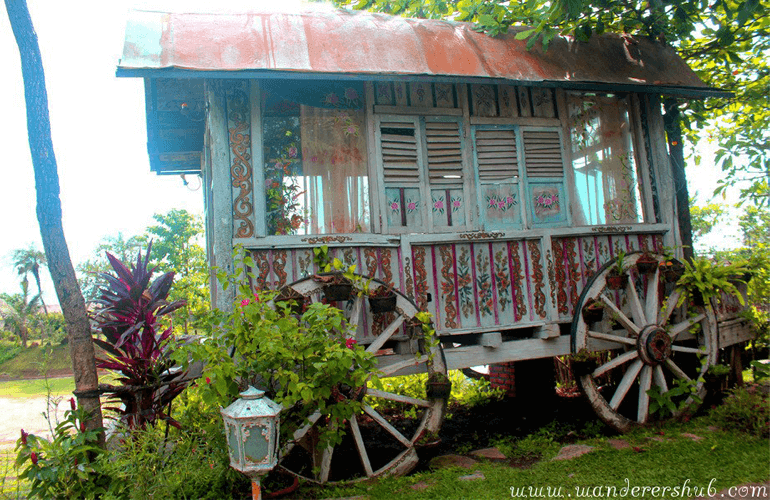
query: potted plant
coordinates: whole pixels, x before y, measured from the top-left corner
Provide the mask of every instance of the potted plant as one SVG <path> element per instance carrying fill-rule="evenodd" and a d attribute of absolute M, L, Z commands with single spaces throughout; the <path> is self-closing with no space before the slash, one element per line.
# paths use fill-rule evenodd
<path fill-rule="evenodd" d="M 745 299 L 735 284 L 735 277 L 743 274 L 746 270 L 742 262 L 734 263 L 715 262 L 705 258 L 696 258 L 684 263 L 684 271 L 677 282 L 677 287 L 682 293 L 678 305 L 682 305 L 688 297 L 697 305 L 704 305 L 711 308 L 712 299 L 721 300 L 723 295 L 731 295 L 736 297 L 741 305 L 745 305 Z"/>
<path fill-rule="evenodd" d="M 645 250 L 642 255 L 638 258 L 636 263 L 636 267 L 639 273 L 644 274 L 648 274 L 654 272 L 658 267 L 658 260 L 650 252 Z"/>
<path fill-rule="evenodd" d="M 593 299 L 589 299 L 586 303 L 582 310 L 583 319 L 587 323 L 595 323 L 600 321 L 603 319 L 604 311 L 604 307 L 602 303 L 597 301 Z"/>
<path fill-rule="evenodd" d="M 626 253 L 620 250 L 606 278 L 607 287 L 612 290 L 620 290 L 624 288 L 628 281 L 628 276 L 625 272 L 624 266 Z"/>
<path fill-rule="evenodd" d="M 369 292 L 368 298 L 370 309 L 373 314 L 378 314 L 391 312 L 395 311 L 397 301 L 397 297 L 391 285 L 382 285 Z"/>
<path fill-rule="evenodd" d="M 356 266 L 352 265 L 345 268 L 344 264 L 338 258 L 334 258 L 333 261 L 325 266 L 325 270 L 333 269 L 333 271 L 314 275 L 313 279 L 318 282 L 323 283 L 323 293 L 327 302 L 345 301 L 351 298 L 353 294 L 354 285 L 358 277 L 355 273 Z"/>
<path fill-rule="evenodd" d="M 661 271 L 665 282 L 670 283 L 676 283 L 683 274 L 685 270 L 685 266 L 675 259 L 669 259 L 664 262 L 660 263 Z"/>
<path fill-rule="evenodd" d="M 282 305 L 288 308 L 292 314 L 302 314 L 306 308 L 306 299 L 302 294 L 290 287 L 286 286 L 280 290 L 274 301 L 278 305 Z"/>
<path fill-rule="evenodd" d="M 597 367 L 597 361 L 595 353 L 589 351 L 585 349 L 582 349 L 570 357 L 570 366 L 574 377 L 578 377 L 591 374 Z"/>

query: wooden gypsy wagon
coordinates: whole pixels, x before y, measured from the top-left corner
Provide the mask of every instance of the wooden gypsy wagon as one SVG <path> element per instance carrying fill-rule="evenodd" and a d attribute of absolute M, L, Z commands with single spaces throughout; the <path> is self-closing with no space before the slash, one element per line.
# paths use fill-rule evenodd
<path fill-rule="evenodd" d="M 313 250 L 318 247 L 396 292 L 395 310 L 379 312 L 360 294 L 334 301 L 357 327 L 356 340 L 379 356 L 379 369 L 387 376 L 427 371 L 430 375 L 425 398 L 408 398 L 367 387 L 365 395 L 414 405 L 423 415 L 419 424 L 406 425 L 370 408 L 349 422 L 351 441 L 360 477 L 409 471 L 417 462 L 417 446 L 437 433 L 444 412 L 446 391 L 441 384 L 445 370 L 549 358 L 571 353 L 601 351 L 594 364 L 578 374 L 581 387 L 600 417 L 621 431 L 648 421 L 651 386 L 665 392 L 679 378 L 696 382 L 717 359 L 718 350 L 748 338 L 732 305 L 714 311 L 697 305 L 678 307 L 670 255 L 681 251 L 673 181 L 661 111 L 661 96 L 700 98 L 721 93 L 705 86 L 671 49 L 641 38 L 600 35 L 586 43 L 557 38 L 545 52 L 515 39 L 516 31 L 494 38 L 476 32 L 468 24 L 322 9 L 300 13 L 275 12 L 190 14 L 132 11 L 117 76 L 145 78 L 149 161 L 157 174 L 196 174 L 203 178 L 209 264 L 231 270 L 233 248 L 239 244 L 254 258 L 255 289 L 291 289 L 305 300 L 320 301 L 325 288 Z M 337 470 L 354 467 L 332 449 L 313 454 L 314 468 L 303 469 L 315 479 L 325 481 L 344 477 Z M 418 311 L 430 311 L 444 353 L 426 353 L 414 320 Z M 212 298 L 219 308 L 232 308 L 233 297 L 212 280 Z M 309 432 L 309 425 L 294 435 L 299 444 Z M 615 287 L 608 278 L 616 273 L 625 281 Z M 369 452 L 374 438 L 379 453 Z M 324 421 L 315 413 L 312 424 Z"/>

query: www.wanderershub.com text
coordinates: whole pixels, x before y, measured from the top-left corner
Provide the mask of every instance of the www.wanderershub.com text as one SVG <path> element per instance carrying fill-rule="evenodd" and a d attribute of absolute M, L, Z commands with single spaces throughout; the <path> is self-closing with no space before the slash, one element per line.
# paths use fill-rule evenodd
<path fill-rule="evenodd" d="M 688 479 L 677 485 L 666 486 L 632 485 L 629 479 L 625 479 L 624 484 L 620 486 L 608 485 L 564 487 L 540 486 L 510 487 L 511 498 L 524 499 L 572 498 L 655 498 L 668 499 L 701 497 L 716 498 L 750 494 L 752 498 L 768 498 L 768 491 L 767 486 L 748 485 L 744 486 L 736 486 L 729 488 L 726 494 L 719 494 L 714 485 L 716 478 L 710 480 L 708 486 L 699 486 L 694 484 Z"/>

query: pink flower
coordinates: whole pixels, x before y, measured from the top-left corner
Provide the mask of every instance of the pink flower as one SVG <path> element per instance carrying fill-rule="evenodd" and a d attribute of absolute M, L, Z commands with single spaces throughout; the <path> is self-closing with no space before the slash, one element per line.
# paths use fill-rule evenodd
<path fill-rule="evenodd" d="M 254 295 L 255 302 L 260 302 L 260 299 L 258 293 L 255 292 Z"/>
<path fill-rule="evenodd" d="M 357 127 L 354 125 L 350 125 L 347 129 L 347 134 L 352 135 L 357 133 Z"/>
<path fill-rule="evenodd" d="M 248 304 L 249 306 L 250 300 L 248 299 L 243 299 L 241 302 L 241 306 L 244 307 L 246 307 Z"/>
<path fill-rule="evenodd" d="M 416 210 L 416 203 L 414 202 L 409 202 L 407 205 L 408 210 Z"/>
<path fill-rule="evenodd" d="M 511 204 L 514 202 L 513 197 L 509 196 L 506 199 L 506 203 L 510 205 Z"/>
<path fill-rule="evenodd" d="M 498 208 L 503 209 L 505 206 L 505 202 L 501 200 L 497 204 Z"/>
<path fill-rule="evenodd" d="M 346 348 L 351 349 L 357 344 L 357 341 L 355 339 L 349 338 L 346 341 Z"/>
<path fill-rule="evenodd" d="M 297 155 L 298 151 L 296 147 L 290 147 L 288 152 L 290 158 L 294 158 L 298 156 Z"/>
<path fill-rule="evenodd" d="M 544 198 L 541 194 L 541 196 L 538 196 L 536 200 L 538 202 L 536 203 L 543 204 L 544 202 Z"/>
<path fill-rule="evenodd" d="M 318 162 L 318 157 L 314 155 L 314 156 L 311 157 L 311 161 L 314 162 Z"/>
<path fill-rule="evenodd" d="M 458 200 L 453 200 L 452 202 L 452 206 L 458 208 L 461 206 L 461 202 Z"/>
<path fill-rule="evenodd" d="M 439 201 L 434 202 L 434 208 L 438 209 L 442 209 L 444 208 L 444 204 L 442 200 L 437 200 Z"/>
<path fill-rule="evenodd" d="M 497 203 L 495 199 L 494 198 L 491 198 L 488 200 L 488 204 L 489 208 L 495 208 L 497 205 Z"/>
<path fill-rule="evenodd" d="M 399 205 L 398 202 L 394 201 L 395 202 L 392 202 L 390 206 L 392 210 L 396 211 L 399 209 Z"/>

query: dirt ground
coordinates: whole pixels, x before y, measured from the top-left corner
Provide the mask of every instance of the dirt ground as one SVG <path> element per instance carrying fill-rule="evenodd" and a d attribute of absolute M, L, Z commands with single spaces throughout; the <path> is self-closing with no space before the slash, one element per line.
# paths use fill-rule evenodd
<path fill-rule="evenodd" d="M 0 450 L 13 449 L 20 434 L 22 427 L 26 432 L 50 438 L 51 432 L 47 421 L 43 416 L 44 412 L 48 411 L 46 397 L 14 398 L 0 397 Z M 55 417 L 61 418 L 70 403 L 68 398 L 55 398 L 51 401 L 59 404 L 51 406 L 50 413 L 53 418 L 53 426 L 57 425 Z"/>

